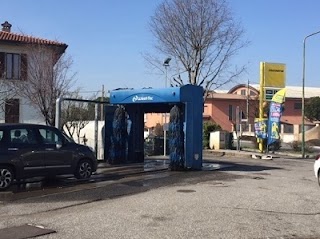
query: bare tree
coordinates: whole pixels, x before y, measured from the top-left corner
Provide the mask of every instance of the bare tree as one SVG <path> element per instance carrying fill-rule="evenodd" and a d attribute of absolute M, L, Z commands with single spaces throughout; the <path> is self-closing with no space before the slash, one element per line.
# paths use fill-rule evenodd
<path fill-rule="evenodd" d="M 90 109 L 90 104 L 86 102 L 76 101 L 65 101 L 63 102 L 62 111 L 62 123 L 63 127 L 67 132 L 68 136 L 74 137 L 74 135 L 76 135 L 78 143 L 80 143 L 80 135 L 81 131 L 89 122 L 92 117 L 92 112 Z M 76 91 L 72 93 L 71 93 L 66 97 L 70 98 L 77 99 L 82 99 L 82 98 L 79 93 L 79 90 Z M 92 99 L 96 98 L 96 96 L 95 95 L 90 98 Z"/>
<path fill-rule="evenodd" d="M 71 57 L 66 55 L 61 49 L 61 47 L 36 44 L 28 44 L 26 47 L 26 54 L 23 54 L 21 62 L 22 68 L 28 71 L 20 74 L 26 74 L 25 80 L 19 81 L 11 81 L 10 83 L 16 94 L 24 98 L 35 108 L 39 111 L 44 118 L 47 125 L 55 125 L 55 111 L 56 99 L 67 94 L 73 84 L 75 74 L 71 72 L 71 67 L 73 62 Z"/>
<path fill-rule="evenodd" d="M 6 80 L 0 80 L 0 112 L 4 112 L 5 111 L 5 107 L 7 103 L 11 101 L 9 100 L 12 99 L 15 97 L 15 91 L 10 90 L 6 82 Z"/>
<path fill-rule="evenodd" d="M 205 98 L 211 88 L 215 89 L 225 84 L 233 81 L 245 70 L 245 66 L 231 68 L 231 60 L 238 52 L 242 48 L 246 46 L 249 42 L 242 40 L 245 31 L 241 27 L 235 20 L 225 0 L 164 0 L 164 2 L 158 6 L 150 21 L 150 29 L 157 41 L 155 48 L 163 55 L 174 59 L 176 69 L 178 73 L 185 72 L 187 76 L 187 80 L 183 79 L 179 73 L 173 80 L 176 85 L 184 85 L 185 80 L 189 84 L 203 86 L 204 90 L 204 96 Z M 158 66 L 158 70 L 162 67 L 163 61 L 149 55 L 145 58 L 153 67 Z"/>

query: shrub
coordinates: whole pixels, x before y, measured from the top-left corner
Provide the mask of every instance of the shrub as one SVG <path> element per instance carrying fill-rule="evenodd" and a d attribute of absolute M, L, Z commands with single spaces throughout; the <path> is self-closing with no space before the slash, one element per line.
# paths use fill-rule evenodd
<path fill-rule="evenodd" d="M 279 150 L 281 147 L 281 141 L 280 140 L 276 140 L 275 142 L 270 145 L 269 146 L 268 150 L 270 151 L 274 151 L 272 152 Z"/>
<path fill-rule="evenodd" d="M 291 148 L 295 151 L 301 151 L 301 143 L 298 141 L 292 141 L 290 144 Z"/>
<path fill-rule="evenodd" d="M 297 152 L 301 151 L 302 147 L 302 142 L 300 141 L 294 141 L 290 143 L 291 148 L 296 152 Z M 308 152 L 313 152 L 312 145 L 311 143 L 307 142 L 305 144 L 305 151 Z"/>

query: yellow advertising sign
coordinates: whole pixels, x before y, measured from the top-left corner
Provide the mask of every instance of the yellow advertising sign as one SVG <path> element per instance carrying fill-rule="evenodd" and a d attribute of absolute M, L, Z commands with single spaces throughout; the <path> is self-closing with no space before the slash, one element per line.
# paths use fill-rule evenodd
<path fill-rule="evenodd" d="M 261 62 L 260 65 L 260 71 L 262 75 L 261 78 L 264 81 L 259 83 L 265 87 L 285 88 L 286 76 L 286 65 L 281 63 L 271 63 Z"/>

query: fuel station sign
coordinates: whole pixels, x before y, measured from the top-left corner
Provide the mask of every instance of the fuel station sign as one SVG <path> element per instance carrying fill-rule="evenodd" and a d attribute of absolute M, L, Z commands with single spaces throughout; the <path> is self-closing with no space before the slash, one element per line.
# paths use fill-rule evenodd
<path fill-rule="evenodd" d="M 264 100 L 267 101 L 271 101 L 273 97 L 281 88 L 275 88 L 265 87 L 264 90 Z"/>

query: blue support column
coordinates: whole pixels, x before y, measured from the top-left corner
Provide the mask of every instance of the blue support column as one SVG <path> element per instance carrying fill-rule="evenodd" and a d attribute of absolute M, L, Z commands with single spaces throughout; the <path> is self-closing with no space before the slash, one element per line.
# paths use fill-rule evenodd
<path fill-rule="evenodd" d="M 185 167 L 191 169 L 198 170 L 202 170 L 202 152 L 203 150 L 202 145 L 203 123 L 203 118 L 202 120 L 203 112 L 203 88 L 198 86 L 186 85 L 181 88 L 181 101 L 185 102 L 185 160 Z"/>

